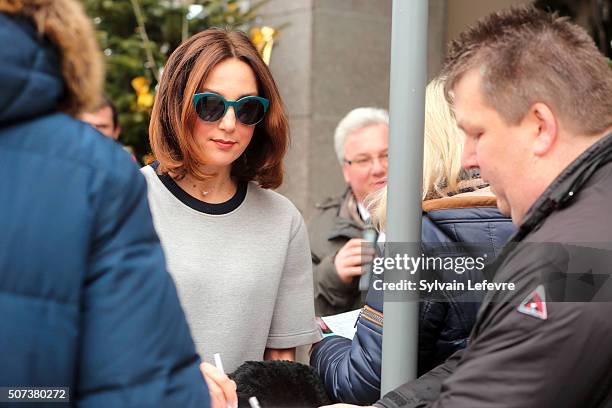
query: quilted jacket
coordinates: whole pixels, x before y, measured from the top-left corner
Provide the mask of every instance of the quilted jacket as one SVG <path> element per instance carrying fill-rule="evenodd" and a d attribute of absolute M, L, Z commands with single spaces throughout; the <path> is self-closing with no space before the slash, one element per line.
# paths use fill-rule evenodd
<path fill-rule="evenodd" d="M 372 403 L 380 397 L 383 314 L 383 292 L 371 286 L 368 292 L 365 305 L 357 322 L 357 332 L 352 340 L 337 336 L 329 336 L 316 345 L 311 355 L 311 364 L 322 378 L 330 395 L 338 401 L 356 404 Z M 509 218 L 502 216 L 494 205 L 494 198 L 479 196 L 441 198 L 424 202 L 424 212 L 422 220 L 422 248 L 424 254 L 431 255 L 448 244 L 463 243 L 476 243 L 479 253 L 486 253 L 488 261 L 492 261 L 515 230 Z M 424 373 L 439 364 L 456 351 L 466 346 L 467 339 L 475 322 L 478 309 L 485 292 L 469 292 L 459 300 L 441 293 L 429 298 L 422 298 L 420 305 L 418 373 Z M 477 270 L 470 270 L 461 275 L 453 274 L 452 278 L 443 276 L 443 279 L 482 281 L 485 277 Z M 458 247 L 459 251 L 469 251 L 469 248 Z M 468 254 L 459 252 L 452 256 L 462 256 Z"/>

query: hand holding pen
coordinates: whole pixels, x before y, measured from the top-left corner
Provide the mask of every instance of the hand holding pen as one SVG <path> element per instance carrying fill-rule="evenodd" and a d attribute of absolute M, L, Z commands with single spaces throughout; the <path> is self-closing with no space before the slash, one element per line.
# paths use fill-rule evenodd
<path fill-rule="evenodd" d="M 217 367 L 205 362 L 199 366 L 208 386 L 209 391 L 211 398 L 211 408 L 237 408 L 238 402 L 236 391 L 236 383 L 230 379 L 224 372 L 220 357 L 217 352 L 214 356 Z"/>

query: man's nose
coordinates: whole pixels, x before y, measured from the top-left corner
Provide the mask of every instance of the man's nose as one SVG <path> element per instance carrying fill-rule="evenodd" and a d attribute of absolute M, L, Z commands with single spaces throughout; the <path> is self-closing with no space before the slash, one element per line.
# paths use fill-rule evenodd
<path fill-rule="evenodd" d="M 474 141 L 468 137 L 464 137 L 463 142 L 463 149 L 461 159 L 461 164 L 464 169 L 469 169 L 473 168 L 478 167 L 478 163 L 476 158 L 475 145 Z"/>
<path fill-rule="evenodd" d="M 387 166 L 383 159 L 377 158 L 373 158 L 371 172 L 376 175 L 386 174 L 387 170 Z"/>

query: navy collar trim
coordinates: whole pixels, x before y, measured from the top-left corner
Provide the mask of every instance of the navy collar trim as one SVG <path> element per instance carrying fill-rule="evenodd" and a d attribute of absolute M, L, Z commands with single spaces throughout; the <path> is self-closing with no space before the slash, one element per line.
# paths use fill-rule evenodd
<path fill-rule="evenodd" d="M 194 210 L 211 215 L 222 215 L 227 214 L 237 209 L 244 201 L 247 195 L 248 185 L 247 181 L 239 181 L 236 193 L 226 202 L 215 204 L 209 203 L 199 200 L 192 196 L 182 189 L 170 175 L 166 174 L 158 174 L 157 169 L 160 163 L 156 161 L 150 165 L 155 171 L 159 179 L 172 194 L 183 203 Z"/>

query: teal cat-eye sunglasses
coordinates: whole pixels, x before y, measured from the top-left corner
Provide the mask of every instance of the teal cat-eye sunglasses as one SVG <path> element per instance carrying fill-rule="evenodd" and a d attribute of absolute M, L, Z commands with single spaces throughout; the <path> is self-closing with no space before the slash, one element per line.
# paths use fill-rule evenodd
<path fill-rule="evenodd" d="M 228 101 L 221 95 L 214 93 L 198 93 L 193 96 L 193 102 L 195 110 L 202 121 L 211 122 L 215 122 L 221 119 L 225 114 L 230 106 L 234 108 L 235 115 L 238 121 L 245 125 L 255 125 L 263 119 L 269 107 L 269 100 L 265 98 L 257 96 L 246 96 L 234 101 Z"/>

